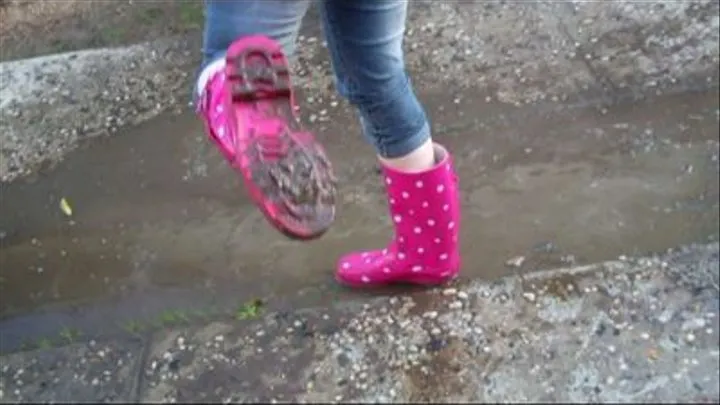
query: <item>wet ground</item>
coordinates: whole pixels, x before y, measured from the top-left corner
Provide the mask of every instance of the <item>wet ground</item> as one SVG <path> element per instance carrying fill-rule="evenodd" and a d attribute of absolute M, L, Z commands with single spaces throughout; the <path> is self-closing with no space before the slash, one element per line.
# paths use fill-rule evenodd
<path fill-rule="evenodd" d="M 372 152 L 361 140 L 353 115 L 344 103 L 329 99 L 311 106 L 306 115 L 325 143 L 341 183 L 338 219 L 328 235 L 311 243 L 291 242 L 269 228 L 244 195 L 238 179 L 202 135 L 200 124 L 192 114 L 160 116 L 111 139 L 99 139 L 74 151 L 58 166 L 25 179 L 1 185 L 3 200 L 0 209 L 2 322 L 0 328 L 3 351 L 16 349 L 30 340 L 71 330 L 88 335 L 109 333 L 171 315 L 182 319 L 190 311 L 231 309 L 258 298 L 274 305 L 322 305 L 360 295 L 335 286 L 332 276 L 335 259 L 348 249 L 377 246 L 389 235 L 384 203 Z M 540 104 L 521 108 L 486 101 L 486 94 L 466 92 L 456 99 L 448 89 L 425 91 L 436 138 L 456 153 L 463 191 L 464 223 L 463 230 L 464 278 L 489 280 L 510 274 L 639 254 L 718 238 L 718 91 L 680 94 L 612 106 Z M 59 207 L 63 197 L 72 209 L 71 217 Z"/>
<path fill-rule="evenodd" d="M 189 403 L 458 403 L 719 403 L 718 243 L 687 246 L 659 256 L 632 258 L 507 277 L 491 283 L 476 280 L 414 294 L 349 301 L 323 308 L 298 308 L 268 313 L 251 320 L 226 317 L 129 336 L 66 342 L 65 346 L 4 355 L 0 369 L 0 403 L 74 402 Z"/>

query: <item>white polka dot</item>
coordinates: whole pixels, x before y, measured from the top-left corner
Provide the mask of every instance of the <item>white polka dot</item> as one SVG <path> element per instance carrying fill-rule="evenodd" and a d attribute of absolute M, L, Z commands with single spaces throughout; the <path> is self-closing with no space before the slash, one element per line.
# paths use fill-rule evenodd
<path fill-rule="evenodd" d="M 416 183 L 416 187 L 418 188 L 422 188 L 423 186 L 423 182 L 421 181 L 417 181 Z"/>
<path fill-rule="evenodd" d="M 403 253 L 398 253 L 398 259 L 400 260 L 404 260 L 405 258 L 405 254 Z"/>
<path fill-rule="evenodd" d="M 447 260 L 448 256 L 448 255 L 444 253 L 440 255 L 439 258 L 441 260 Z"/>
<path fill-rule="evenodd" d="M 441 277 L 445 277 L 449 275 L 451 273 L 448 271 L 444 271 L 446 272 L 442 272 L 441 275 L 440 273 Z"/>
<path fill-rule="evenodd" d="M 411 269 L 412 272 L 418 272 L 422 271 L 422 266 L 416 265 L 417 266 L 413 266 Z"/>
<path fill-rule="evenodd" d="M 421 229 L 420 227 L 414 227 L 414 233 L 416 234 L 420 234 L 422 230 Z"/>
<path fill-rule="evenodd" d="M 390 197 L 389 201 L 391 205 L 394 205 L 395 203 L 395 199 L 391 198 Z"/>
<path fill-rule="evenodd" d="M 409 193 L 405 192 L 402 192 L 401 195 L 404 199 L 408 199 L 409 197 Z"/>
<path fill-rule="evenodd" d="M 221 104 L 219 104 L 218 106 L 217 104 L 216 110 L 218 113 L 222 113 L 224 108 L 225 107 Z"/>
<path fill-rule="evenodd" d="M 426 201 L 425 200 L 422 204 L 423 209 L 424 208 L 427 208 L 429 205 L 430 204 Z"/>
<path fill-rule="evenodd" d="M 410 210 L 409 213 L 409 215 L 414 215 L 415 211 L 414 213 L 414 210 Z"/>
<path fill-rule="evenodd" d="M 342 268 L 344 269 L 348 269 L 350 268 L 350 264 L 346 262 L 342 264 Z"/>
<path fill-rule="evenodd" d="M 455 223 L 451 221 L 448 225 L 448 229 L 453 229 L 455 225 Z"/>
<path fill-rule="evenodd" d="M 404 243 L 405 240 L 404 237 L 399 237 L 399 241 L 400 243 Z"/>
<path fill-rule="evenodd" d="M 423 254 L 425 250 L 423 250 L 425 249 L 421 247 L 417 249 L 417 251 L 419 254 Z"/>
<path fill-rule="evenodd" d="M 224 126 L 220 126 L 217 131 L 219 137 L 224 137 L 225 135 L 225 128 Z"/>
<path fill-rule="evenodd" d="M 438 193 L 442 193 L 444 190 L 445 189 L 444 185 L 440 184 L 441 185 L 438 185 L 436 190 L 437 190 Z"/>
<path fill-rule="evenodd" d="M 366 257 L 370 254 L 367 252 L 363 252 L 362 254 L 361 252 L 361 257 Z"/>
<path fill-rule="evenodd" d="M 434 241 L 436 244 L 440 244 L 441 243 L 441 239 L 439 238 L 435 238 Z"/>
<path fill-rule="evenodd" d="M 387 274 L 388 273 L 392 272 L 391 271 L 388 267 L 384 267 L 382 270 L 383 272 Z"/>
<path fill-rule="evenodd" d="M 442 211 L 447 211 L 449 210 L 449 206 L 448 204 L 444 204 L 442 208 L 444 210 Z"/>
<path fill-rule="evenodd" d="M 387 182 L 385 183 L 389 185 L 392 184 L 392 180 L 388 177 L 386 177 L 385 181 Z"/>
<path fill-rule="evenodd" d="M 428 218 L 427 223 L 429 226 L 433 226 L 435 225 L 435 221 L 433 219 L 429 219 Z"/>
<path fill-rule="evenodd" d="M 365 275 L 361 276 L 361 281 L 365 283 L 369 283 L 371 281 L 369 277 Z"/>
<path fill-rule="evenodd" d="M 367 258 L 366 260 L 365 258 L 365 263 L 368 264 L 369 264 L 373 261 L 369 258 Z"/>
<path fill-rule="evenodd" d="M 386 255 L 388 253 L 387 249 L 384 249 L 380 252 L 384 255 Z"/>
<path fill-rule="evenodd" d="M 396 223 L 400 223 L 402 220 L 401 216 L 399 215 L 395 215 L 394 218 L 393 218 Z"/>

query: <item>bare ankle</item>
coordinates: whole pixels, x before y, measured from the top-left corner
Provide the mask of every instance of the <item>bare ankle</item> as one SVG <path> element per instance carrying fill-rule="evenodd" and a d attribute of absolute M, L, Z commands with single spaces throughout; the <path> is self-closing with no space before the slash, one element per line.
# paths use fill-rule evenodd
<path fill-rule="evenodd" d="M 429 140 L 413 151 L 406 155 L 398 158 L 394 158 L 390 159 L 381 157 L 380 159 L 383 164 L 391 168 L 402 172 L 413 173 L 423 172 L 433 167 L 435 163 L 435 153 L 432 140 L 428 139 Z"/>

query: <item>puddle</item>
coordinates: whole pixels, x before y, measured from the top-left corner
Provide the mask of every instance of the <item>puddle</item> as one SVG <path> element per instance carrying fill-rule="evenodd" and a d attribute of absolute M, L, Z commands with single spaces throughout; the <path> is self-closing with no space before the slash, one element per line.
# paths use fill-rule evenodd
<path fill-rule="evenodd" d="M 236 177 L 201 135 L 201 126 L 192 115 L 160 117 L 112 138 L 97 140 L 68 155 L 65 161 L 28 179 L 1 185 L 0 228 L 0 283 L 3 351 L 29 337 L 70 326 L 97 331 L 128 320 L 155 316 L 166 308 L 228 307 L 262 296 L 320 304 L 368 293 L 350 292 L 334 285 L 332 274 L 336 257 L 351 248 L 375 247 L 389 234 L 383 198 L 372 152 L 359 135 L 347 136 L 347 125 L 355 125 L 353 115 L 340 106 L 324 124 L 317 125 L 341 182 L 338 221 L 322 239 L 307 243 L 289 241 L 266 225 L 260 213 L 250 205 Z M 596 109 L 518 108 L 478 103 L 446 110 L 442 107 L 453 103 L 436 94 L 426 95 L 438 139 L 457 152 L 464 202 L 463 225 L 464 277 L 491 279 L 521 271 L 584 263 L 659 250 L 718 237 L 718 92 L 666 96 L 640 104 L 614 106 L 605 114 Z M 65 197 L 74 211 L 69 218 L 59 207 Z M 520 269 L 508 269 L 507 259 L 522 257 Z M 466 96 L 466 100 L 484 100 L 484 95 Z"/>

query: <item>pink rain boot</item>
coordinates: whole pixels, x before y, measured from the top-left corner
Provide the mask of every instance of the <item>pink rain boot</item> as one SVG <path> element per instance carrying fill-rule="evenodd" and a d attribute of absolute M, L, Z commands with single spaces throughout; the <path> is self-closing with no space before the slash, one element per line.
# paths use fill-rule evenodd
<path fill-rule="evenodd" d="M 386 249 L 352 253 L 340 258 L 336 278 L 342 283 L 354 286 L 370 286 L 402 282 L 427 285 L 441 284 L 457 276 L 460 266 L 459 244 L 458 240 L 460 215 L 459 188 L 450 155 L 442 146 L 435 144 L 437 165 L 425 172 L 419 173 L 404 173 L 385 167 L 383 169 L 390 209 L 395 230 L 395 237 Z"/>
<path fill-rule="evenodd" d="M 329 162 L 322 147 L 309 132 L 303 130 L 297 115 L 291 83 L 288 62 L 278 42 L 263 36 L 251 36 L 238 39 L 229 48 L 225 60 L 209 66 L 201 76 L 201 98 L 198 108 L 204 119 L 208 135 L 235 169 L 240 172 L 250 196 L 271 224 L 289 237 L 297 239 L 310 239 L 319 237 L 331 226 L 335 213 L 335 182 Z"/>

